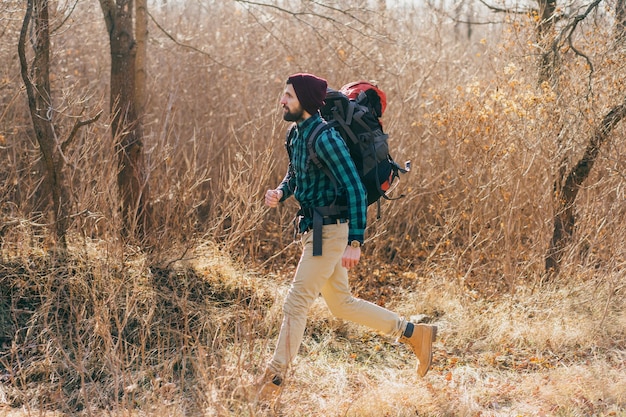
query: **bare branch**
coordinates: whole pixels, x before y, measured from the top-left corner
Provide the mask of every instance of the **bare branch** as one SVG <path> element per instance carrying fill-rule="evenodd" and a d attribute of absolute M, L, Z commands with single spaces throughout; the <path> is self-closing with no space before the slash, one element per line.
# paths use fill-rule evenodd
<path fill-rule="evenodd" d="M 372 38 L 372 36 L 365 33 L 356 28 L 342 22 L 328 14 L 321 13 L 317 13 L 310 11 L 297 11 L 291 10 L 272 4 L 264 3 L 248 0 L 234 0 L 239 3 L 260 8 L 267 8 L 276 10 L 282 13 L 290 15 L 306 25 L 311 25 L 302 19 L 303 16 L 308 16 L 317 18 L 328 21 L 334 25 L 340 26 L 358 33 L 361 35 Z M 362 27 L 366 27 L 370 30 L 372 30 L 378 35 L 382 35 L 366 22 L 361 19 L 355 14 L 351 13 L 349 9 L 345 10 L 327 5 L 315 0 L 310 0 L 310 3 L 326 9 L 332 12 L 337 13 L 346 17 L 351 21 L 359 23 Z"/>
<path fill-rule="evenodd" d="M 494 6 L 489 4 L 483 0 L 479 0 L 479 3 L 483 4 L 486 7 L 491 11 L 495 13 L 518 14 L 523 15 L 527 15 L 533 13 L 538 13 L 538 10 L 534 8 L 523 9 L 521 10 L 516 10 L 509 8 L 505 8 Z"/>
<path fill-rule="evenodd" d="M 84 126 L 91 124 L 97 121 L 100 117 L 103 111 L 101 110 L 97 115 L 92 118 L 85 120 L 77 120 L 74 125 L 70 134 L 66 140 L 61 144 L 61 150 L 64 154 L 66 150 L 71 143 L 74 139 L 79 129 Z"/>
<path fill-rule="evenodd" d="M 469 24 L 478 26 L 505 23 L 505 21 L 489 20 L 477 21 L 462 19 L 453 15 L 446 10 L 432 4 L 430 0 L 429 0 L 428 4 L 430 8 L 434 10 L 441 15 L 446 17 L 456 24 Z M 517 10 L 493 6 L 482 0 L 478 1 L 491 11 L 490 12 L 508 14 L 527 15 L 537 11 L 536 9 Z"/>
<path fill-rule="evenodd" d="M 364 57 L 372 62 L 376 62 L 376 59 L 369 55 L 367 50 L 365 50 L 355 43 L 347 39 L 345 32 L 350 31 L 355 33 L 360 37 L 372 39 L 379 41 L 389 37 L 388 35 L 377 32 L 376 25 L 372 25 L 360 18 L 349 9 L 342 9 L 325 4 L 317 0 L 310 0 L 306 3 L 328 10 L 328 13 L 316 12 L 309 9 L 302 11 L 292 10 L 272 4 L 251 0 L 234 0 L 241 4 L 249 10 L 254 18 L 258 21 L 252 10 L 256 10 L 269 9 L 293 17 L 295 21 L 311 29 L 312 33 L 326 43 L 333 41 L 324 35 L 324 31 L 320 31 L 319 29 L 310 18 L 324 21 L 338 29 L 332 32 L 337 36 L 341 36 L 343 41 L 358 52 Z M 261 23 L 261 25 L 271 36 L 275 37 L 272 31 Z M 380 66 L 380 70 L 392 74 L 392 72 L 387 68 Z M 343 21 L 340 18 L 332 17 L 337 15 L 345 17 L 348 22 Z M 285 46 L 286 50 L 291 49 L 282 42 L 279 42 Z M 347 64 L 341 57 L 337 57 L 337 59 Z M 357 25 L 352 25 L 348 23 L 356 21 Z M 362 12 L 368 9 L 358 9 Z"/>
<path fill-rule="evenodd" d="M 272 4 L 246 0 L 234 0 L 238 3 L 247 4 L 247 5 L 271 8 L 295 17 L 298 16 L 312 16 L 321 18 L 333 22 L 337 22 L 336 20 L 326 14 L 310 12 L 311 11 L 304 11 L 300 12 L 291 10 Z M 352 20 L 356 21 L 366 26 L 366 22 L 364 22 L 355 15 L 346 10 L 340 9 L 314 0 L 310 0 L 311 3 L 348 17 Z"/>
<path fill-rule="evenodd" d="M 285 42 L 275 35 L 270 28 L 266 27 L 266 25 L 253 13 L 249 13 L 256 22 L 261 27 L 278 43 L 287 51 L 290 53 L 291 48 L 289 44 Z"/>
<path fill-rule="evenodd" d="M 75 1 L 70 10 L 64 18 L 56 27 L 51 29 L 51 33 L 54 33 L 62 27 L 65 23 L 70 18 L 78 3 L 78 0 L 75 0 Z"/>
<path fill-rule="evenodd" d="M 214 57 L 208 53 L 194 46 L 183 43 L 179 41 L 162 26 L 154 17 L 148 10 L 147 14 L 160 31 L 168 38 L 177 45 L 184 48 L 189 49 L 202 55 L 207 57 L 214 63 L 221 66 L 232 70 L 246 72 L 251 72 L 240 68 L 231 66 L 219 61 Z"/>
<path fill-rule="evenodd" d="M 553 50 L 556 51 L 566 42 L 569 47 L 574 53 L 576 55 L 585 59 L 588 64 L 590 69 L 588 79 L 588 91 L 591 92 L 592 86 L 592 78 L 594 71 L 594 67 L 590 58 L 585 54 L 574 46 L 573 39 L 573 35 L 580 23 L 584 20 L 598 7 L 602 0 L 594 0 L 587 8 L 584 13 L 576 15 L 562 30 L 560 33 L 555 39 L 553 43 Z"/>

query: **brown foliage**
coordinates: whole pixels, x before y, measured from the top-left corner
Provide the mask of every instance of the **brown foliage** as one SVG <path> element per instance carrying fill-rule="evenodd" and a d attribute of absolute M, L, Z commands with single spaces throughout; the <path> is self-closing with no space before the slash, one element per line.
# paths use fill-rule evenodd
<path fill-rule="evenodd" d="M 15 341 L 15 349 L 5 344 L 1 361 L 13 405 L 37 404 L 79 413 L 88 404 L 125 408 L 161 404 L 163 414 L 205 405 L 219 415 L 249 411 L 251 406 L 234 398 L 235 389 L 260 367 L 276 329 L 280 295 L 293 270 L 299 248 L 292 241 L 293 200 L 273 212 L 262 206 L 264 190 L 279 183 L 287 167 L 283 144 L 286 125 L 280 118 L 278 100 L 288 73 L 302 71 L 318 73 L 336 87 L 359 78 L 375 78 L 390 99 L 384 121 L 395 160 L 412 159 L 413 172 L 403 178 L 398 190 L 407 197 L 383 204 L 380 221 L 371 211 L 363 262 L 352 276 L 356 292 L 373 301 L 397 307 L 407 316 L 421 310 L 444 325 L 433 381 L 416 384 L 409 370 L 385 378 L 393 361 L 405 369 L 408 358 L 372 335 L 366 340 L 316 311 L 299 382 L 287 395 L 304 415 L 325 405 L 329 415 L 383 415 L 414 415 L 424 407 L 433 415 L 493 413 L 495 397 L 506 412 L 517 397 L 537 401 L 544 412 L 570 414 L 623 410 L 618 364 L 623 355 L 623 273 L 625 258 L 624 125 L 616 125 L 579 193 L 573 244 L 563 254 L 563 278 L 549 287 L 542 283 L 545 252 L 552 232 L 554 178 L 575 165 L 603 116 L 624 97 L 624 51 L 606 42 L 611 32 L 609 25 L 582 24 L 575 45 L 594 61 L 593 78 L 581 57 L 563 50 L 560 89 L 537 83 L 533 23 L 522 15 L 474 32 L 474 39 L 455 40 L 452 27 L 419 9 L 386 9 L 385 14 L 352 11 L 318 19 L 316 2 L 303 2 L 297 14 L 252 6 L 253 2 L 170 2 L 151 11 L 147 105 L 144 123 L 145 162 L 154 219 L 154 249 L 145 255 L 121 243 L 116 150 L 110 134 L 111 114 L 80 130 L 65 158 L 72 205 L 68 238 L 72 256 L 63 264 L 46 254 L 51 247 L 48 208 L 37 203 L 44 169 L 35 142 L 13 48 L 0 48 L 0 153 L 2 158 L 0 196 L 3 303 L 3 342 Z M 70 132 L 77 117 L 108 109 L 109 55 L 101 12 L 80 1 L 66 25 L 53 32 L 51 90 L 59 96 L 57 133 Z M 21 15 L 17 2 L 4 2 L 0 10 L 8 25 L 0 31 L 2 45 L 17 45 Z M 596 389 L 570 393 L 559 385 L 571 375 L 601 389 L 606 401 L 588 404 Z M 229 257 L 261 273 L 253 278 L 238 271 L 221 271 Z M 348 395 L 329 406 L 324 393 L 336 391 L 336 381 L 344 381 Z M 487 392 L 474 391 L 478 404 L 455 401 L 475 385 Z M 535 392 L 545 381 L 553 378 L 552 393 Z M 379 401 L 370 392 L 402 400 L 391 404 Z M 298 391 L 315 392 L 320 392 L 298 402 Z M 396 388 L 398 375 L 412 384 Z M 55 27 L 67 17 L 56 11 Z M 416 389 L 427 404 L 413 401 Z M 336 379 L 320 378 L 323 369 Z M 585 362 L 592 361 L 592 379 Z"/>

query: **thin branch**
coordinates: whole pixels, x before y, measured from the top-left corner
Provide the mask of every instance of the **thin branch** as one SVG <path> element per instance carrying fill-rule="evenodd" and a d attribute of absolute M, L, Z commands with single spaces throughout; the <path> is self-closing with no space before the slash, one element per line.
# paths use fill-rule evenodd
<path fill-rule="evenodd" d="M 592 89 L 592 77 L 594 73 L 594 67 L 590 58 L 585 54 L 576 48 L 573 43 L 573 35 L 579 24 L 588 17 L 591 12 L 595 10 L 602 1 L 603 0 L 594 0 L 587 8 L 584 13 L 576 15 L 569 24 L 566 25 L 555 39 L 553 43 L 553 50 L 556 51 L 566 42 L 575 55 L 584 58 L 587 62 L 590 69 L 588 79 L 588 97 Z"/>
<path fill-rule="evenodd" d="M 325 20 L 335 25 L 347 28 L 360 34 L 367 37 L 372 38 L 373 36 L 364 33 L 358 29 L 345 24 L 329 15 L 328 14 L 316 13 L 309 11 L 297 11 L 291 10 L 272 4 L 263 3 L 249 0 L 234 0 L 239 3 L 260 8 L 268 8 L 276 10 L 282 13 L 287 14 L 295 18 L 299 21 L 308 25 L 302 18 L 304 16 L 309 16 Z M 348 10 L 344 10 L 314 1 L 310 1 L 311 3 L 327 9 L 333 12 L 341 14 L 345 16 L 349 19 L 360 24 L 363 27 L 373 29 L 371 25 L 359 18 Z M 373 31 L 379 35 L 382 34 Z"/>
<path fill-rule="evenodd" d="M 479 3 L 483 4 L 486 7 L 491 11 L 497 13 L 515 14 L 526 15 L 533 13 L 533 12 L 538 13 L 538 10 L 534 8 L 530 8 L 525 10 L 514 10 L 509 8 L 505 8 L 494 6 L 489 4 L 485 1 L 483 0 L 479 0 Z"/>
<path fill-rule="evenodd" d="M 353 14 L 348 12 L 348 10 L 344 10 L 324 4 L 314 0 L 311 0 L 312 3 L 324 8 L 331 10 L 334 12 L 345 15 L 350 19 L 355 21 L 366 27 L 368 26 L 368 23 L 363 21 Z M 314 13 L 315 16 L 320 17 L 327 18 L 328 16 L 321 14 Z M 335 19 L 331 20 L 335 22 Z"/>
<path fill-rule="evenodd" d="M 321 18 L 332 22 L 336 22 L 336 19 L 324 14 L 307 11 L 300 11 L 300 12 L 287 9 L 273 4 L 263 3 L 255 1 L 245 0 L 234 0 L 238 3 L 246 4 L 252 6 L 262 7 L 274 9 L 278 11 L 295 17 L 300 16 L 312 16 Z M 348 11 L 326 5 L 315 1 L 310 2 L 319 6 L 333 11 L 347 16 L 351 19 L 365 25 L 367 24 Z"/>
<path fill-rule="evenodd" d="M 347 29 L 355 32 L 362 37 L 380 40 L 381 38 L 364 32 L 360 30 L 328 15 L 309 11 L 296 11 L 287 9 L 273 4 L 269 4 L 248 0 L 234 0 L 244 5 L 248 10 L 252 9 L 260 11 L 263 8 L 268 8 L 291 16 L 298 22 L 311 29 L 313 34 L 328 44 L 332 40 L 324 36 L 323 32 L 312 23 L 306 20 L 305 17 L 311 17 L 324 20 L 338 29 L 332 33 L 342 37 L 346 44 L 352 47 L 363 56 L 374 63 L 376 60 L 368 55 L 367 51 L 347 39 L 342 29 Z M 367 28 L 372 27 L 348 11 L 339 9 L 322 4 L 316 1 L 310 1 L 311 3 L 327 9 L 333 12 L 339 13 Z M 394 75 L 389 69 L 379 65 L 381 71 L 384 71 Z M 262 24 L 261 26 L 272 36 L 274 36 L 272 32 Z M 341 57 L 336 57 L 338 59 L 347 64 Z M 258 20 L 252 12 L 254 18 Z"/>
<path fill-rule="evenodd" d="M 51 29 L 51 33 L 54 33 L 64 25 L 66 21 L 70 18 L 78 3 L 78 0 L 75 0 L 75 1 L 69 12 L 61 22 L 55 28 Z"/>
<path fill-rule="evenodd" d="M 266 26 L 254 13 L 250 13 L 250 14 L 257 24 L 262 28 L 277 42 L 287 51 L 291 54 L 291 47 L 287 43 L 283 41 L 272 32 L 270 28 L 266 27 Z"/>
<path fill-rule="evenodd" d="M 74 125 L 70 134 L 66 140 L 61 144 L 61 150 L 64 154 L 66 150 L 71 143 L 74 139 L 79 129 L 84 126 L 91 124 L 97 121 L 103 113 L 102 109 L 97 115 L 92 118 L 85 120 L 77 120 Z"/>
<path fill-rule="evenodd" d="M 429 0 L 428 4 L 431 9 L 443 16 L 458 24 L 469 24 L 479 26 L 505 23 L 505 21 L 489 20 L 477 21 L 462 19 L 441 8 L 434 5 Z M 482 0 L 478 1 L 491 11 L 491 12 L 498 13 L 522 15 L 527 15 L 537 11 L 536 9 L 518 10 L 504 8 L 493 6 Z"/>
<path fill-rule="evenodd" d="M 186 48 L 205 56 L 211 60 L 212 62 L 216 64 L 232 70 L 246 72 L 250 72 L 245 70 L 228 65 L 221 62 L 208 53 L 194 46 L 183 43 L 179 41 L 171 34 L 156 20 L 152 14 L 148 10 L 147 14 L 160 31 L 168 38 L 177 45 L 181 47 Z"/>

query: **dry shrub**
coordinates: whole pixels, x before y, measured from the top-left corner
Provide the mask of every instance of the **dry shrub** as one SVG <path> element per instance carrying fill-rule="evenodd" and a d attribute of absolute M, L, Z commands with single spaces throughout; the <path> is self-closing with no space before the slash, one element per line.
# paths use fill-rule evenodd
<path fill-rule="evenodd" d="M 541 275 L 552 226 L 552 192 L 559 169 L 571 169 L 602 115 L 620 99 L 623 89 L 615 80 L 622 66 L 621 51 L 603 42 L 607 35 L 600 28 L 577 44 L 596 63 L 589 86 L 586 60 L 566 52 L 558 86 L 536 85 L 535 61 L 523 40 L 534 36 L 524 18 L 482 33 L 483 40 L 465 41 L 445 35 L 447 27 L 419 9 L 386 10 L 388 19 L 397 11 L 404 17 L 391 30 L 382 14 L 348 8 L 343 13 L 310 4 L 302 5 L 304 14 L 291 16 L 281 10 L 240 3 L 201 4 L 194 2 L 152 10 L 159 27 L 151 27 L 148 113 L 144 116 L 146 152 L 154 225 L 152 230 L 153 256 L 157 261 L 175 258 L 204 240 L 217 241 L 240 259 L 266 261 L 291 241 L 290 221 L 296 208 L 293 201 L 282 210 L 268 212 L 262 205 L 264 190 L 279 183 L 285 170 L 284 133 L 288 125 L 281 121 L 277 102 L 288 73 L 307 70 L 325 76 L 334 88 L 358 78 L 375 78 L 390 99 L 383 123 L 390 134 L 393 156 L 400 162 L 411 158 L 414 171 L 403 178 L 397 192 L 405 198 L 382 204 L 382 219 L 376 220 L 376 208 L 371 209 L 366 254 L 374 260 L 427 271 L 434 265 L 446 263 L 469 284 L 489 292 L 514 289 L 517 281 Z M 57 32 L 53 73 L 61 135 L 78 115 L 93 114 L 106 107 L 107 44 L 96 36 L 104 31 L 99 12 L 76 5 L 72 30 Z M 114 240 L 120 229 L 115 182 L 116 162 L 106 117 L 83 131 L 67 157 L 75 202 L 74 231 L 92 237 Z M 622 127 L 617 128 L 579 198 L 578 228 L 564 266 L 601 264 L 621 254 L 622 242 L 610 242 L 606 232 L 620 227 L 623 160 L 619 155 Z M 25 109 L 13 102 L 3 118 L 7 157 L 4 212 L 13 227 L 26 218 L 34 226 L 47 223 L 45 192 L 33 142 L 19 140 L 29 132 Z M 15 242 L 19 232 L 12 228 L 6 247 Z M 17 33 L 15 26 L 3 35 L 9 39 Z M 274 258 L 267 266 L 279 265 L 285 258 Z M 175 33 L 176 44 L 160 28 Z M 17 92 L 17 80 L 6 88 Z"/>
<path fill-rule="evenodd" d="M 3 387 L 6 394 L 5 403 L 28 408 L 56 409 L 67 413 L 84 412 L 88 414 L 102 409 L 143 407 L 171 403 L 183 410 L 195 410 L 209 389 L 230 391 L 242 369 L 234 365 L 249 362 L 251 353 L 263 346 L 249 336 L 257 332 L 274 334 L 276 329 L 261 327 L 263 311 L 273 300 L 267 289 L 254 282 L 253 278 L 233 267 L 228 261 L 216 252 L 208 262 L 164 268 L 148 267 L 142 256 L 120 259 L 99 257 L 100 248 L 92 244 L 90 252 L 82 257 L 58 262 L 45 256 L 16 259 L 2 265 L 0 279 L 3 294 L 7 295 L 0 315 L 5 322 L 2 337 L 5 348 L 0 358 L 3 368 Z M 207 254 L 216 250 L 205 246 L 202 253 Z"/>
<path fill-rule="evenodd" d="M 472 39 L 459 39 L 441 16 L 416 7 L 373 13 L 342 3 L 343 12 L 333 12 L 316 3 L 300 2 L 303 14 L 289 15 L 282 11 L 243 3 L 217 2 L 168 2 L 151 10 L 155 20 L 177 40 L 173 41 L 154 24 L 150 25 L 148 109 L 144 118 L 145 144 L 154 225 L 148 251 L 122 244 L 116 185 L 117 162 L 106 115 L 82 131 L 66 156 L 74 207 L 70 256 L 63 263 L 46 252 L 52 247 L 46 192 L 38 150 L 33 138 L 13 51 L 0 48 L 0 153 L 2 157 L 0 195 L 2 226 L 1 305 L 3 389 L 13 405 L 59 409 L 69 414 L 136 409 L 155 415 L 269 415 L 273 412 L 235 394 L 262 368 L 277 332 L 282 298 L 299 249 L 292 242 L 291 220 L 298 206 L 292 200 L 276 211 L 263 207 L 263 193 L 280 182 L 288 164 L 283 146 L 287 124 L 280 120 L 278 101 L 288 74 L 304 70 L 326 77 L 334 88 L 356 79 L 375 78 L 390 100 L 383 120 L 396 161 L 412 160 L 413 172 L 403 177 L 397 192 L 405 198 L 382 203 L 380 220 L 372 206 L 363 261 L 353 274 L 356 293 L 410 316 L 422 312 L 442 327 L 431 379 L 416 380 L 408 353 L 375 334 L 330 319 L 322 303 L 314 307 L 303 353 L 283 398 L 289 412 L 305 416 L 322 409 L 325 415 L 442 415 L 583 414 L 623 412 L 624 302 L 624 126 L 616 127 L 578 198 L 576 233 L 558 282 L 542 283 L 544 257 L 552 230 L 553 185 L 561 168 L 572 168 L 601 117 L 624 97 L 623 52 L 606 41 L 609 27 L 588 25 L 576 45 L 595 62 L 592 74 L 581 57 L 565 52 L 558 85 L 537 85 L 532 23 L 525 16 L 476 30 Z M 107 109 L 109 60 L 103 18 L 90 2 L 78 2 L 70 24 L 54 34 L 54 113 L 61 137 L 76 120 Z M 20 2 L 4 2 L 0 9 L 8 25 L 0 34 L 4 45 L 15 45 L 21 17 Z M 230 263 L 232 258 L 264 273 L 253 276 Z"/>

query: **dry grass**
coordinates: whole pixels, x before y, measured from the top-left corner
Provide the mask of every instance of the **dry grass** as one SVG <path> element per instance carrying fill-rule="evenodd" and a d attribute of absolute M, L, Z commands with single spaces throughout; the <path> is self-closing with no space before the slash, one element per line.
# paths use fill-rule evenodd
<path fill-rule="evenodd" d="M 146 149 L 157 245 L 148 253 L 122 244 L 115 182 L 116 161 L 106 118 L 84 130 L 66 155 L 74 207 L 70 254 L 63 260 L 54 257 L 39 153 L 33 141 L 14 52 L 23 4 L 5 1 L 1 7 L 0 53 L 0 150 L 4 182 L 0 185 L 1 253 L 0 276 L 0 414 L 148 416 L 620 416 L 626 416 L 626 309 L 624 303 L 625 245 L 624 124 L 617 125 L 578 198 L 576 233 L 557 281 L 544 282 L 543 261 L 552 230 L 552 188 L 560 165 L 572 167 L 602 116 L 624 98 L 624 52 L 610 41 L 610 25 L 584 24 L 575 45 L 595 62 L 590 84 L 585 60 L 566 52 L 559 87 L 537 86 L 532 21 L 511 15 L 505 24 L 476 28 L 472 40 L 457 37 L 446 18 L 432 10 L 386 10 L 386 16 L 362 11 L 332 14 L 325 20 L 307 14 L 289 17 L 276 9 L 242 7 L 242 3 L 171 2 L 151 12 L 181 43 L 203 50 L 204 54 L 176 44 L 151 25 L 148 113 L 145 120 Z M 358 78 L 376 78 L 390 99 L 384 121 L 396 160 L 412 159 L 414 171 L 402 180 L 403 199 L 384 203 L 379 221 L 371 209 L 364 260 L 352 274 L 355 293 L 406 315 L 424 314 L 441 328 L 433 369 L 426 379 L 416 379 L 410 352 L 379 335 L 332 318 L 321 301 L 314 306 L 302 350 L 276 409 L 255 404 L 242 389 L 265 365 L 277 335 L 282 303 L 300 249 L 292 242 L 293 201 L 272 212 L 262 206 L 263 192 L 281 181 L 286 162 L 283 143 L 286 126 L 280 119 L 277 102 L 287 74 L 305 70 L 325 76 L 334 87 Z M 77 115 L 94 114 L 107 107 L 108 62 L 106 36 L 100 10 L 79 1 L 72 21 L 54 34 L 53 83 L 58 134 L 63 136 Z"/>
<path fill-rule="evenodd" d="M 425 278 L 417 290 L 395 298 L 387 305 L 406 316 L 425 311 L 440 328 L 433 369 L 426 379 L 418 379 L 414 371 L 414 359 L 407 349 L 375 333 L 331 318 L 322 301 L 314 305 L 303 347 L 277 408 L 271 410 L 253 402 L 242 388 L 260 372 L 272 348 L 280 321 L 280 306 L 288 284 L 277 277 L 254 274 L 232 262 L 214 247 L 204 247 L 167 270 L 148 267 L 139 255 L 119 263 L 98 259 L 101 248 L 94 246 L 90 256 L 71 262 L 72 267 L 50 265 L 45 257 L 4 264 L 2 272 L 3 294 L 10 294 L 11 314 L 18 325 L 10 348 L 3 353 L 5 402 L 31 409 L 57 409 L 63 414 L 97 415 L 108 408 L 108 415 L 123 415 L 135 408 L 137 415 L 264 415 L 387 416 L 433 415 L 448 416 L 495 415 L 623 415 L 626 387 L 624 376 L 626 316 L 622 299 L 612 301 L 607 277 L 592 281 L 574 281 L 566 288 L 543 286 L 540 290 L 520 289 L 516 294 L 488 300 L 448 280 L 449 271 L 442 270 Z"/>

